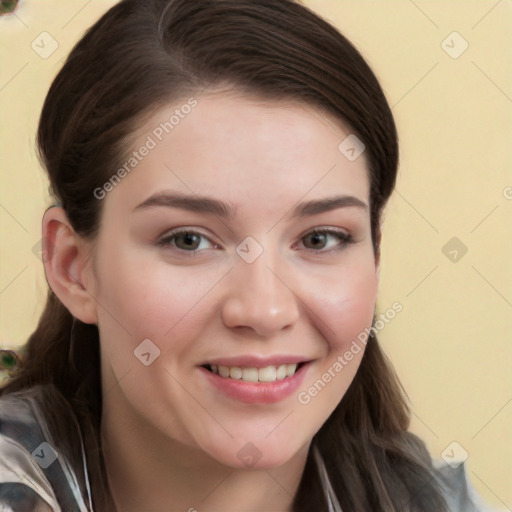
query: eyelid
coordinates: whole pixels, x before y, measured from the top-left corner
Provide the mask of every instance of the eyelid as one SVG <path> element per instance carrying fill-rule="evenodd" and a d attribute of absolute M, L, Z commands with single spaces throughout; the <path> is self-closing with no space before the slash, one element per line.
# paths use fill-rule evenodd
<path fill-rule="evenodd" d="M 308 235 L 317 233 L 324 234 L 336 235 L 350 237 L 351 235 L 349 231 L 343 228 L 331 226 L 319 226 L 311 228 L 303 232 L 299 237 L 300 240 Z"/>
<path fill-rule="evenodd" d="M 190 234 L 198 235 L 203 238 L 209 241 L 212 245 L 217 247 L 220 245 L 212 239 L 212 237 L 194 227 L 180 226 L 167 231 L 156 239 L 155 244 L 161 246 L 172 246 L 169 240 L 183 233 Z M 179 248 L 175 247 L 176 250 L 184 253 L 188 253 L 192 254 L 201 252 L 203 251 L 186 251 Z"/>
<path fill-rule="evenodd" d="M 338 237 L 341 243 L 337 246 L 329 249 L 316 249 L 306 248 L 306 250 L 316 253 L 329 253 L 332 251 L 341 250 L 345 248 L 348 244 L 354 243 L 354 238 L 351 233 L 344 229 L 338 227 L 326 226 L 320 226 L 311 229 L 302 234 L 299 239 L 300 241 L 309 235 L 316 234 L 323 234 Z"/>
<path fill-rule="evenodd" d="M 213 240 L 211 236 L 194 227 L 180 226 L 167 231 L 156 239 L 156 245 L 166 247 L 172 247 L 172 249 L 181 253 L 191 255 L 201 253 L 207 249 L 197 250 L 192 250 L 188 251 L 177 247 L 169 241 L 183 233 L 197 235 L 207 240 L 216 249 L 220 248 L 220 244 Z M 340 250 L 344 249 L 347 245 L 354 242 L 353 236 L 346 230 L 338 227 L 326 226 L 319 226 L 310 229 L 300 235 L 298 241 L 294 243 L 294 246 L 302 241 L 306 236 L 314 234 L 324 234 L 330 236 L 338 237 L 340 241 L 339 245 L 328 249 L 314 249 L 305 247 L 306 251 L 310 251 L 316 253 L 328 253 L 332 251 Z"/>
<path fill-rule="evenodd" d="M 306 231 L 303 236 L 307 235 L 308 234 L 317 232 L 324 233 L 333 233 L 347 235 L 347 237 L 350 233 L 345 229 L 339 227 L 329 226 L 317 226 Z"/>

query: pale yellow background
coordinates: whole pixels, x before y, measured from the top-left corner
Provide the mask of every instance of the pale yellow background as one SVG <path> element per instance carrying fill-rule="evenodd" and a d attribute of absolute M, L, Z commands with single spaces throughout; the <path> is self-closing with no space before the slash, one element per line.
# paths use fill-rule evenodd
<path fill-rule="evenodd" d="M 512 350 L 512 241 L 511 224 L 512 202 L 503 191 L 512 186 L 511 163 L 512 66 L 509 54 L 512 43 L 512 1 L 308 0 L 307 4 L 334 23 L 363 52 L 382 82 L 397 121 L 401 142 L 401 164 L 396 192 L 387 210 L 384 234 L 379 310 L 383 312 L 398 300 L 405 309 L 381 331 L 380 338 L 412 400 L 413 426 L 437 459 L 453 440 L 470 454 L 467 463 L 471 480 L 484 498 L 500 510 L 512 509 L 512 397 L 511 374 Z M 0 303 L 1 321 L 0 347 L 15 347 L 23 343 L 35 326 L 42 307 L 46 286 L 41 263 L 32 250 L 40 239 L 40 218 L 49 203 L 46 180 L 35 157 L 34 138 L 39 112 L 50 83 L 73 43 L 115 0 L 23 0 L 15 16 L 0 18 L 0 109 L 2 124 L 0 148 L 1 183 L 0 210 L 1 240 Z M 456 60 L 448 56 L 441 43 L 455 30 L 470 46 Z M 44 60 L 31 47 L 32 41 L 39 42 L 41 32 L 47 32 L 58 42 L 58 49 Z M 469 249 L 455 264 L 443 254 L 442 247 L 455 236 Z M 463 41 L 451 35 L 445 43 L 459 50 Z"/>

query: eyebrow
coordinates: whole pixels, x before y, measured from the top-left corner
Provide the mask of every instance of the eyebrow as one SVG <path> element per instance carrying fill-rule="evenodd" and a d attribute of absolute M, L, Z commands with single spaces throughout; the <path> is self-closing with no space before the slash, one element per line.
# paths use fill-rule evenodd
<path fill-rule="evenodd" d="M 203 213 L 215 215 L 227 219 L 234 219 L 237 207 L 234 203 L 225 202 L 205 196 L 192 195 L 174 192 L 173 193 L 163 192 L 151 196 L 136 207 L 134 211 L 141 210 L 152 207 L 163 207 L 178 208 L 198 213 Z M 326 212 L 343 207 L 356 207 L 368 211 L 369 209 L 367 204 L 354 196 L 340 195 L 336 195 L 325 199 L 307 201 L 299 204 L 292 210 L 292 216 L 297 217 L 306 217 Z"/>
<path fill-rule="evenodd" d="M 319 200 L 313 200 L 297 205 L 293 211 L 293 216 L 304 217 L 322 213 L 344 207 L 356 207 L 361 208 L 367 212 L 369 209 L 367 204 L 354 196 L 340 195 L 330 197 Z"/>
<path fill-rule="evenodd" d="M 230 219 L 234 218 L 236 210 L 236 205 L 204 196 L 191 195 L 175 192 L 171 193 L 167 192 L 158 193 L 150 197 L 137 206 L 134 210 L 135 211 L 152 207 L 165 207 L 178 208 L 194 212 L 212 214 L 224 218 Z"/>

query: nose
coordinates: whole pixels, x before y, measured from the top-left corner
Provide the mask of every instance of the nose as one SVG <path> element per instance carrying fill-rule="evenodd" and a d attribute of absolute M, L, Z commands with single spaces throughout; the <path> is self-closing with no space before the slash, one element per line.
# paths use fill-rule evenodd
<path fill-rule="evenodd" d="M 248 328 L 262 337 L 269 337 L 281 330 L 291 327 L 296 323 L 299 317 L 299 300 L 292 290 L 292 285 L 279 270 L 276 264 L 272 264 L 263 254 L 255 262 L 247 263 L 242 260 L 237 261 L 235 269 L 231 272 L 227 297 L 222 308 L 222 320 L 227 327 L 241 329 Z"/>

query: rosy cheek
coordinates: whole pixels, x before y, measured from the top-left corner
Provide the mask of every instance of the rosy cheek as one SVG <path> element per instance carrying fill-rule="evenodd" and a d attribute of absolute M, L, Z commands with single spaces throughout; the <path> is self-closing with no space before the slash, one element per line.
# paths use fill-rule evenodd
<path fill-rule="evenodd" d="M 370 327 L 373 319 L 378 283 L 376 276 L 371 271 L 363 274 L 351 274 L 355 277 L 343 279 L 343 286 L 331 287 L 322 295 L 317 295 L 315 316 L 318 318 L 317 327 L 324 335 L 329 344 L 329 350 L 342 351 L 366 329 Z"/>
<path fill-rule="evenodd" d="M 207 273 L 194 272 L 190 270 L 173 269 L 166 265 L 155 265 L 151 268 L 141 266 L 136 274 L 131 273 L 131 279 L 125 280 L 115 299 L 121 316 L 129 323 L 129 330 L 134 338 L 153 338 L 157 344 L 168 344 L 170 339 L 176 339 L 183 335 L 184 330 L 187 339 L 194 335 L 193 329 L 199 326 L 201 322 L 205 322 L 212 309 L 205 311 L 204 304 L 209 302 L 209 293 L 215 280 L 216 275 L 212 276 Z M 123 282 L 120 275 L 116 282 Z"/>

